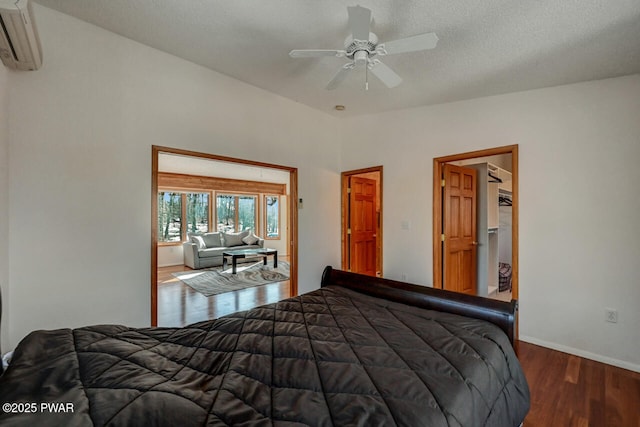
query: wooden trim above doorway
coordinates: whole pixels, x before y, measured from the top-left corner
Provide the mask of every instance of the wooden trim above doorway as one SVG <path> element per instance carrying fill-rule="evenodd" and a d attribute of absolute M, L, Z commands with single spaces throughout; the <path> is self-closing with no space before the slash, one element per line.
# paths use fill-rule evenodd
<path fill-rule="evenodd" d="M 158 187 L 165 189 L 175 189 L 182 190 L 186 189 L 193 190 L 204 190 L 209 191 L 213 190 L 249 193 L 264 193 L 282 195 L 286 195 L 286 184 L 273 183 L 234 179 L 184 174 L 162 172 L 158 172 Z"/>
<path fill-rule="evenodd" d="M 512 154 L 512 183 L 513 187 L 512 202 L 512 298 L 517 300 L 519 295 L 519 263 L 518 220 L 519 216 L 518 189 L 518 145 L 505 146 L 435 158 L 433 162 L 433 265 L 433 287 L 442 289 L 442 242 L 441 238 L 442 232 L 442 188 L 441 184 L 443 168 L 445 163 L 475 158 L 506 154 Z"/>
<path fill-rule="evenodd" d="M 289 178 L 288 219 L 287 224 L 289 229 L 287 235 L 289 239 L 290 283 L 290 296 L 298 295 L 298 211 L 297 207 L 298 193 L 297 168 L 223 156 L 168 147 L 152 145 L 151 226 L 151 326 L 157 326 L 157 250 L 158 246 L 157 213 L 158 175 L 158 160 L 160 154 L 178 155 L 225 162 L 282 170 L 289 172 Z"/>

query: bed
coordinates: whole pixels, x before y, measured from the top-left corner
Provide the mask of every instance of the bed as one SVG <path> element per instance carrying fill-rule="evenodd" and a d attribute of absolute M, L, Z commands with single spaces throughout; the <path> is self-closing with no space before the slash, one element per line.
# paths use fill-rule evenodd
<path fill-rule="evenodd" d="M 268 426 L 520 426 L 529 409 L 529 388 L 513 349 L 515 302 L 507 303 L 325 268 L 318 290 L 269 305 L 180 328 L 135 328 L 113 325 L 31 332 L 17 347 L 9 367 L 0 380 L 0 425 L 129 426 Z"/>

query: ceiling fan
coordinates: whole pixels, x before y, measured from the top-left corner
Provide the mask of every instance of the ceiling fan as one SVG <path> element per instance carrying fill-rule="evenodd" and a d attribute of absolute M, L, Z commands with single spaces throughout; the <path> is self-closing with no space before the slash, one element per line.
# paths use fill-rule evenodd
<path fill-rule="evenodd" d="M 383 84 L 390 88 L 396 87 L 402 82 L 402 78 L 377 58 L 388 55 L 432 49 L 436 47 L 438 39 L 435 33 L 427 33 L 379 44 L 378 37 L 370 31 L 371 17 L 371 10 L 360 6 L 348 7 L 349 25 L 352 34 L 347 37 L 342 50 L 310 49 L 292 50 L 288 55 L 293 58 L 318 57 L 326 56 L 345 57 L 351 61 L 342 66 L 325 87 L 329 90 L 335 89 L 347 76 L 351 70 L 365 66 L 365 89 L 368 89 L 368 73 L 369 69 Z"/>

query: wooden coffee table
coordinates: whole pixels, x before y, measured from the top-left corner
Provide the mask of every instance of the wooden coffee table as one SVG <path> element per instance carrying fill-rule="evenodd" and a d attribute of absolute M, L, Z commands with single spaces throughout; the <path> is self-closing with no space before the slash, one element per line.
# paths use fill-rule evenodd
<path fill-rule="evenodd" d="M 227 266 L 227 259 L 231 257 L 232 265 L 232 274 L 237 274 L 237 259 L 254 258 L 263 257 L 263 265 L 267 265 L 267 256 L 273 256 L 273 267 L 277 269 L 277 250 L 268 248 L 264 248 L 262 249 L 245 249 L 231 250 L 223 252 L 223 270 L 226 270 Z"/>

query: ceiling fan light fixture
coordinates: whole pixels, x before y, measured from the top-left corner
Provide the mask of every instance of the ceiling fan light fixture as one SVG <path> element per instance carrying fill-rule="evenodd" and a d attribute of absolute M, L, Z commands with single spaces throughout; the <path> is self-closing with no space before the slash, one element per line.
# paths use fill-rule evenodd
<path fill-rule="evenodd" d="M 367 51 L 360 50 L 362 51 L 359 51 L 355 52 L 354 57 L 354 61 L 356 65 L 360 65 L 367 64 L 369 60 L 369 55 Z"/>

